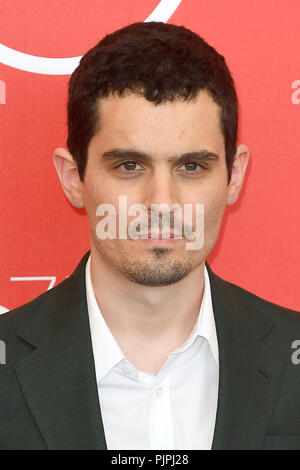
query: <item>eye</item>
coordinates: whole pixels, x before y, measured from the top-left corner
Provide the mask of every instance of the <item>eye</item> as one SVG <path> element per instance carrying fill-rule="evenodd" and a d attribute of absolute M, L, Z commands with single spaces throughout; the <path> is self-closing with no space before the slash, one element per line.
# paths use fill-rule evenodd
<path fill-rule="evenodd" d="M 123 162 L 118 168 L 119 168 L 125 172 L 129 173 L 137 170 L 141 170 L 142 168 L 137 162 L 133 161 L 125 161 L 127 162 Z"/>
<path fill-rule="evenodd" d="M 186 162 L 177 170 L 182 171 L 182 168 L 184 168 L 183 171 L 184 171 L 191 172 L 189 173 L 195 172 L 201 168 L 201 165 L 199 163 L 195 162 Z"/>

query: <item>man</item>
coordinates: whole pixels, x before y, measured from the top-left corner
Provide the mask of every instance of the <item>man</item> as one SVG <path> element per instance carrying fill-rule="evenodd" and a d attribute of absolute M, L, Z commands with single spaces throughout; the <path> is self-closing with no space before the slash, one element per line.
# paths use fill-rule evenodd
<path fill-rule="evenodd" d="M 0 441 L 3 448 L 44 449 L 300 449 L 299 369 L 292 359 L 292 342 L 300 337 L 300 318 L 297 313 L 266 301 L 218 277 L 205 261 L 216 242 L 226 206 L 235 203 L 242 186 L 249 157 L 248 147 L 237 145 L 238 104 L 233 81 L 223 57 L 197 35 L 183 27 L 159 23 L 135 23 L 107 36 L 85 55 L 70 78 L 68 110 L 68 149 L 59 148 L 54 151 L 54 163 L 64 192 L 73 206 L 85 208 L 89 222 L 91 246 L 72 275 L 56 287 L 23 306 L 2 315 L 0 335 L 7 348 L 7 363 L 1 367 L 1 404 Z M 139 237 L 127 237 L 134 212 L 120 212 L 120 195 L 129 207 L 137 203 L 146 209 L 139 220 Z M 187 249 L 188 234 L 199 235 L 202 226 L 203 238 L 195 248 Z M 192 218 L 182 221 L 175 216 L 188 205 L 193 208 Z M 107 221 L 107 237 L 102 230 L 108 206 L 117 210 Z M 195 208 L 204 208 L 203 224 L 199 229 Z M 159 221 L 158 239 L 152 236 L 152 217 Z M 169 214 L 172 225 L 168 234 L 165 216 Z"/>

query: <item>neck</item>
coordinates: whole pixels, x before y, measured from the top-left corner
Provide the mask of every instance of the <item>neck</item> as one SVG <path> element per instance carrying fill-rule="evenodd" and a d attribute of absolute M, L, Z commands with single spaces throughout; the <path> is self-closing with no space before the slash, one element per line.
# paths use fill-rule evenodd
<path fill-rule="evenodd" d="M 143 348 L 150 347 L 160 347 L 163 343 L 166 349 L 171 349 L 180 346 L 189 335 L 195 324 L 200 310 L 204 287 L 204 261 L 182 280 L 169 286 L 155 287 L 150 287 L 137 284 L 129 280 L 107 264 L 97 251 L 91 249 L 91 279 L 96 299 L 106 323 L 121 346 L 128 350 L 134 344 Z"/>

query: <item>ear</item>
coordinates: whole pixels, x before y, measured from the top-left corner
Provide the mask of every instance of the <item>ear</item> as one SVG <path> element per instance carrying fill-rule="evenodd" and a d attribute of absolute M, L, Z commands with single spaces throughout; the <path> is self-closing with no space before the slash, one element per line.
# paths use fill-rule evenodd
<path fill-rule="evenodd" d="M 230 182 L 227 188 L 228 192 L 227 201 L 226 205 L 230 205 L 234 204 L 237 200 L 241 189 L 243 184 L 245 174 L 249 159 L 249 148 L 245 145 L 242 144 L 237 147 L 236 155 L 235 153 L 232 169 Z"/>
<path fill-rule="evenodd" d="M 69 151 L 63 148 L 57 148 L 53 154 L 53 159 L 54 165 L 56 170 L 63 190 L 68 199 L 72 205 L 79 208 L 84 207 L 83 199 L 82 194 L 82 183 L 79 176 L 77 165 Z"/>

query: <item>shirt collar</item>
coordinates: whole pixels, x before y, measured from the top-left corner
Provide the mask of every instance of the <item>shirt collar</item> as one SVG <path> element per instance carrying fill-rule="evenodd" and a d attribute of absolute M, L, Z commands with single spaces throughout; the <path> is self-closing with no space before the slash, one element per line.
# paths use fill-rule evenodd
<path fill-rule="evenodd" d="M 185 350 L 194 343 L 195 339 L 199 336 L 205 338 L 208 342 L 212 353 L 217 365 L 219 364 L 218 351 L 218 346 L 215 322 L 213 311 L 211 293 L 210 282 L 209 277 L 206 266 L 204 264 L 204 288 L 200 310 L 199 314 L 194 327 L 188 338 L 183 345 L 176 349 L 172 354 L 176 354 Z"/>
<path fill-rule="evenodd" d="M 86 264 L 85 274 L 86 284 L 86 293 L 92 344 L 95 362 L 95 367 L 97 383 L 115 366 L 126 357 L 125 356 L 114 337 L 103 316 L 97 302 L 91 280 L 90 269 L 90 264 L 91 254 Z M 206 266 L 204 266 L 204 290 L 199 314 L 194 327 L 190 335 L 183 345 L 171 353 L 176 354 L 184 351 L 194 342 L 197 336 L 203 337 L 208 341 L 212 353 L 217 365 L 219 364 L 218 351 L 218 346 L 215 323 L 212 305 L 210 282 Z"/>

